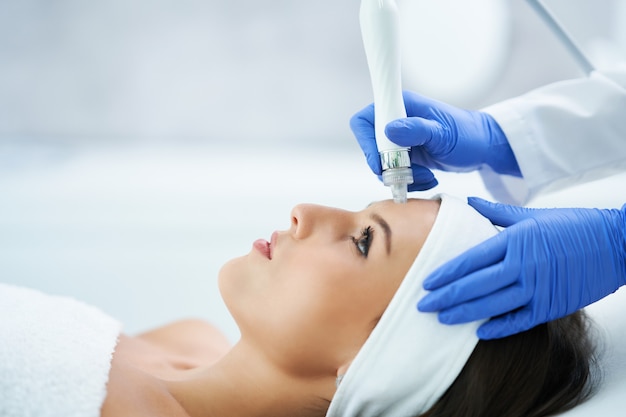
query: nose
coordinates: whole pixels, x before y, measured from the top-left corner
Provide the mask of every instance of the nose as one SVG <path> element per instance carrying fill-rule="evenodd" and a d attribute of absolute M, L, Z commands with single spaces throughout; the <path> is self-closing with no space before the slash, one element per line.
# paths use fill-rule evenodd
<path fill-rule="evenodd" d="M 316 231 L 319 231 L 327 227 L 336 233 L 342 229 L 338 226 L 341 222 L 346 220 L 344 215 L 349 212 L 323 206 L 311 204 L 299 204 L 292 209 L 291 216 L 291 230 L 295 239 L 302 239 L 308 237 Z"/>
<path fill-rule="evenodd" d="M 294 238 L 301 239 L 309 235 L 313 227 L 313 220 L 315 213 L 315 206 L 311 204 L 299 204 L 294 207 L 291 212 L 291 228 Z"/>

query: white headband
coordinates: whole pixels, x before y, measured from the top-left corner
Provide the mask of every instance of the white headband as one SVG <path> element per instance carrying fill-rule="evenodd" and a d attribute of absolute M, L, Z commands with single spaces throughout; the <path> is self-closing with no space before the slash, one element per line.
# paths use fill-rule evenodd
<path fill-rule="evenodd" d="M 441 205 L 433 226 L 420 252 L 380 320 L 353 361 L 335 393 L 326 417 L 401 417 L 416 416 L 429 410 L 452 384 L 464 366 L 478 342 L 476 331 L 481 322 L 450 326 L 439 323 L 436 314 L 417 312 L 416 303 L 427 293 L 422 286 L 422 282 L 434 269 L 468 249 L 496 234 L 497 230 L 492 224 L 464 201 L 442 194 L 432 198 L 441 200 Z"/>

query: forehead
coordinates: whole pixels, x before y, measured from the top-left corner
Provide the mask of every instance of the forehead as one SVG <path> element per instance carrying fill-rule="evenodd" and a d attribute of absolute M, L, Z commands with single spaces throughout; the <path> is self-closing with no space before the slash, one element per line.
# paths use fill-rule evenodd
<path fill-rule="evenodd" d="M 364 211 L 370 216 L 374 214 L 381 217 L 388 225 L 396 239 L 405 239 L 416 240 L 421 243 L 429 233 L 436 218 L 440 204 L 440 200 L 424 199 L 410 199 L 404 204 L 399 204 L 389 200 L 378 201 L 370 204 Z"/>
<path fill-rule="evenodd" d="M 406 217 L 417 218 L 426 216 L 430 217 L 437 212 L 440 202 L 439 200 L 425 199 L 417 199 L 413 198 L 407 200 L 406 204 L 400 204 L 396 203 L 392 200 L 386 200 L 376 201 L 369 204 L 364 211 L 374 212 L 382 216 L 401 217 Z"/>
<path fill-rule="evenodd" d="M 404 275 L 421 250 L 431 230 L 437 216 L 440 204 L 440 200 L 410 199 L 404 204 L 399 204 L 389 200 L 380 201 L 370 204 L 363 212 L 369 219 L 375 214 L 385 220 L 389 226 L 389 235 L 390 257 L 381 257 L 385 270 L 388 271 L 390 261 L 400 280 Z M 387 271 L 384 276 L 390 277 Z M 378 236 L 377 231 L 374 236 Z"/>

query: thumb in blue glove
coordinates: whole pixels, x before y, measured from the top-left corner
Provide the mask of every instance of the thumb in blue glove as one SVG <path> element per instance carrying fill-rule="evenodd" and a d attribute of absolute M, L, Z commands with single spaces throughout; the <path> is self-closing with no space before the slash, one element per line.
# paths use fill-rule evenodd
<path fill-rule="evenodd" d="M 517 162 L 505 135 L 493 117 L 484 112 L 463 110 L 406 90 L 403 95 L 408 118 L 391 121 L 386 127 L 385 132 L 388 138 L 394 143 L 411 148 L 411 158 L 414 175 L 414 184 L 409 187 L 409 191 L 430 189 L 437 184 L 431 169 L 437 169 L 445 171 L 464 172 L 478 169 L 487 164 L 497 173 L 521 176 Z M 372 171 L 378 175 L 382 174 L 374 132 L 374 105 L 371 104 L 353 116 L 350 125 Z"/>
<path fill-rule="evenodd" d="M 495 224 L 506 227 L 502 232 L 473 248 L 434 271 L 424 282 L 424 288 L 431 291 L 417 304 L 421 312 L 438 312 L 441 323 L 451 324 L 491 318 L 479 327 L 478 336 L 482 339 L 500 338 L 529 329 L 539 324 L 565 316 L 610 294 L 626 283 L 626 205 L 621 209 L 529 209 L 493 203 L 477 198 L 469 198 L 468 203 Z"/>

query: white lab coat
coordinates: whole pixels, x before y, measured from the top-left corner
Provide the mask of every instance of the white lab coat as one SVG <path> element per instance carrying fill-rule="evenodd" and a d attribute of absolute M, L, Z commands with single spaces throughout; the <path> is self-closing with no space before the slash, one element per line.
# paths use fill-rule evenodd
<path fill-rule="evenodd" d="M 523 179 L 497 174 L 488 168 L 481 169 L 481 176 L 486 186 L 495 198 L 502 202 L 521 205 L 540 194 L 626 171 L 626 63 L 611 70 L 595 71 L 588 77 L 555 83 L 483 109 L 494 117 L 505 133 L 517 159 Z"/>

